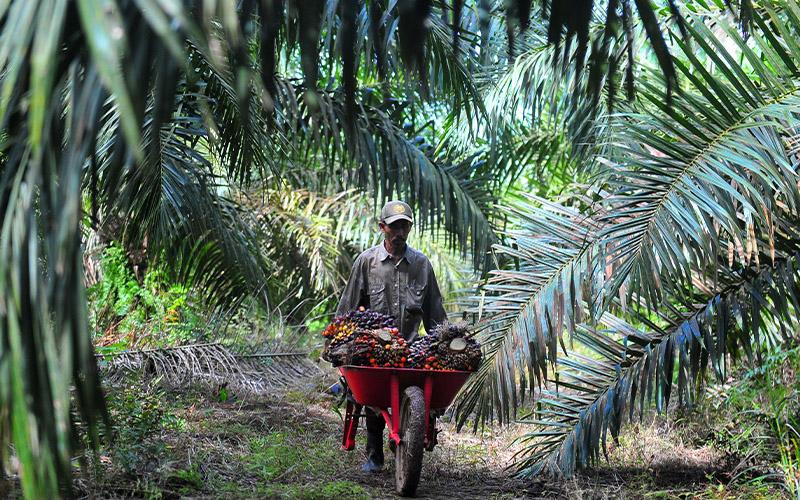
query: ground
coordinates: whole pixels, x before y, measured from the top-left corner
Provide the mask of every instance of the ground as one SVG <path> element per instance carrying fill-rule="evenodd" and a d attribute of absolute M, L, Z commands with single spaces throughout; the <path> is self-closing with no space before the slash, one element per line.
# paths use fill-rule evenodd
<path fill-rule="evenodd" d="M 387 467 L 381 474 L 360 473 L 364 432 L 359 435 L 358 449 L 349 453 L 339 448 L 342 424 L 332 397 L 322 393 L 319 385 L 276 395 L 232 398 L 224 389 L 200 391 L 143 391 L 137 387 L 111 389 L 109 394 L 111 410 L 117 425 L 114 446 L 102 450 L 97 468 L 76 482 L 79 496 L 90 498 L 265 498 L 348 499 L 393 497 L 393 465 L 387 448 Z M 515 448 L 510 443 L 523 429 L 511 427 L 475 434 L 468 432 L 457 433 L 445 422 L 438 447 L 426 455 L 418 494 L 420 498 L 636 498 L 647 497 L 734 498 L 778 498 L 776 490 L 758 481 L 730 481 L 737 472 L 735 460 L 672 425 L 664 418 L 654 422 L 629 428 L 618 446 L 611 448 L 608 463 L 572 480 L 516 480 L 508 468 Z"/>

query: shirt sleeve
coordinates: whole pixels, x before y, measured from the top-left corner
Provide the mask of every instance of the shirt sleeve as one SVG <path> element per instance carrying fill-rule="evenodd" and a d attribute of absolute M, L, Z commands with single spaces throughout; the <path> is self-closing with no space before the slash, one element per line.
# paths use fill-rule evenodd
<path fill-rule="evenodd" d="M 427 291 L 423 303 L 423 322 L 426 332 L 430 332 L 439 324 L 443 323 L 447 319 L 447 315 L 443 305 L 443 301 L 434 271 L 430 262 L 427 262 L 427 271 L 429 275 Z"/>
<path fill-rule="evenodd" d="M 366 303 L 367 293 L 366 273 L 364 271 L 364 264 L 365 260 L 363 255 L 359 255 L 353 265 L 348 282 L 343 292 L 336 312 L 336 316 L 340 316 L 349 312 Z"/>

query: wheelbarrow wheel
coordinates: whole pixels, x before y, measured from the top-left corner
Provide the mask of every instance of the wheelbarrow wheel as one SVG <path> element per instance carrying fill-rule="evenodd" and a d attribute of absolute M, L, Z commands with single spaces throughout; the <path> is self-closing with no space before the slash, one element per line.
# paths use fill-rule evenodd
<path fill-rule="evenodd" d="M 396 492 L 402 496 L 414 496 L 420 479 L 424 449 L 425 427 L 425 406 L 423 390 L 418 387 L 413 386 L 405 389 L 400 411 L 400 435 L 401 441 L 395 451 L 395 462 Z"/>

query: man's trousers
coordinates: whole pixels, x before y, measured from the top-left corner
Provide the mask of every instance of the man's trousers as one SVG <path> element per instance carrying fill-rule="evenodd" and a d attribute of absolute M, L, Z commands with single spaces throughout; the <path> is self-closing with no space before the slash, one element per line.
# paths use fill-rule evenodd
<path fill-rule="evenodd" d="M 383 433 L 385 426 L 385 421 L 383 417 L 380 413 L 376 414 L 370 409 L 365 410 L 366 415 L 367 439 L 366 450 L 367 458 L 379 466 L 383 466 L 384 462 L 383 441 Z"/>

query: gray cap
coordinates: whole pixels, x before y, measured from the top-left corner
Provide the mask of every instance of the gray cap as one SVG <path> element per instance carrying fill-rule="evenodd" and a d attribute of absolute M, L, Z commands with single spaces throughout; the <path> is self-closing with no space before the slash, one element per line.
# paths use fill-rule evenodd
<path fill-rule="evenodd" d="M 386 203 L 381 211 L 380 221 L 386 224 L 390 224 L 397 220 L 404 219 L 413 222 L 411 209 L 409 205 L 402 201 L 390 201 Z"/>

